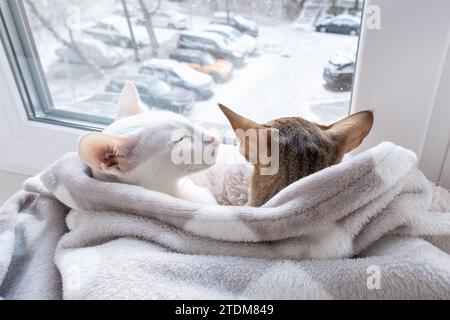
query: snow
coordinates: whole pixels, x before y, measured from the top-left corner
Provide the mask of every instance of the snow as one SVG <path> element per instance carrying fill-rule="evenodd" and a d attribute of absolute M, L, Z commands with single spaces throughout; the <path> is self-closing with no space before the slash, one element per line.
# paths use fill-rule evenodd
<path fill-rule="evenodd" d="M 255 57 L 250 57 L 245 67 L 234 72 L 234 76 L 230 82 L 216 86 L 215 95 L 210 101 L 197 103 L 191 116 L 195 119 L 211 122 L 218 121 L 226 123 L 226 120 L 215 105 L 217 101 L 228 106 L 237 112 L 250 117 L 255 121 L 266 122 L 279 117 L 294 116 L 301 116 L 313 121 L 329 123 L 348 114 L 351 96 L 351 92 L 340 92 L 327 88 L 322 78 L 323 68 L 336 51 L 343 50 L 357 42 L 357 37 L 311 32 L 303 32 L 288 25 L 283 25 L 275 28 L 261 27 L 262 38 L 258 41 L 272 44 L 270 52 L 261 52 Z M 285 51 L 289 52 L 290 57 L 285 56 Z"/>
<path fill-rule="evenodd" d="M 215 95 L 207 101 L 197 102 L 193 108 L 190 117 L 197 121 L 226 124 L 228 123 L 217 107 L 217 103 L 225 104 L 237 112 L 263 123 L 276 118 L 290 116 L 301 116 L 320 123 L 327 124 L 348 115 L 351 96 L 351 92 L 341 92 L 327 87 L 322 77 L 324 67 L 336 53 L 357 47 L 357 37 L 302 30 L 293 23 L 274 19 L 270 24 L 259 25 L 260 31 L 257 54 L 249 57 L 246 66 L 235 70 L 231 80 L 214 87 Z M 56 107 L 73 105 L 74 112 L 79 104 L 75 102 L 103 92 L 109 80 L 119 75 L 136 73 L 145 61 L 136 62 L 132 50 L 126 50 L 128 58 L 126 63 L 111 70 L 104 70 L 104 76 L 96 75 L 88 66 L 68 65 L 57 61 L 54 50 L 60 46 L 47 31 L 42 29 L 35 36 L 43 67 L 46 73 L 51 94 Z M 159 43 L 164 47 L 169 47 L 175 44 L 174 38 L 179 31 L 160 28 L 154 28 Z M 199 16 L 193 16 L 193 25 L 196 31 L 206 27 L 210 19 Z M 150 46 L 140 51 L 140 56 L 148 59 L 150 55 Z M 105 108 L 104 116 L 112 116 L 110 108 Z M 264 21 L 270 21 L 267 17 Z"/>

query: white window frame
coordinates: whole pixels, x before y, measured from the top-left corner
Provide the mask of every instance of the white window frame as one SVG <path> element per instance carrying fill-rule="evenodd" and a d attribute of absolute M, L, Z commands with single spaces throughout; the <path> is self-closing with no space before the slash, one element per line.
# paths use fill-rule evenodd
<path fill-rule="evenodd" d="M 450 180 L 444 178 L 450 176 L 450 166 L 444 167 L 445 158 L 449 148 L 450 138 L 450 97 L 448 88 L 450 87 L 450 1 L 438 0 L 432 2 L 421 0 L 366 0 L 362 35 L 360 43 L 352 107 L 353 112 L 369 108 L 375 111 L 375 127 L 359 151 L 367 150 L 383 141 L 391 141 L 414 151 L 418 155 L 421 168 L 429 179 L 450 188 Z M 373 22 L 371 14 L 373 8 L 381 10 L 381 29 L 368 29 L 368 23 Z"/>
<path fill-rule="evenodd" d="M 450 0 L 435 0 L 431 6 L 426 0 L 366 0 L 358 57 L 356 77 L 352 103 L 352 112 L 369 108 L 375 112 L 376 120 L 374 130 L 359 151 L 363 151 L 385 140 L 392 141 L 416 152 L 419 156 L 421 167 L 430 179 L 437 182 L 443 179 L 450 179 L 450 155 L 447 156 L 450 139 L 450 120 L 449 95 L 446 89 L 450 87 Z M 35 174 L 65 153 L 76 151 L 77 142 L 80 135 L 87 131 L 67 127 L 30 121 L 21 100 L 6 54 L 5 49 L 0 47 L 0 86 L 2 93 L 0 107 L 0 170 L 29 175 Z M 373 6 L 380 9 L 381 29 L 371 30 L 367 28 L 370 11 Z M 396 19 L 396 17 L 408 17 L 408 19 Z M 450 181 L 444 180 L 450 187 Z"/>
<path fill-rule="evenodd" d="M 2 94 L 0 106 L 0 170 L 27 175 L 33 175 L 37 173 L 64 154 L 68 152 L 72 152 L 76 150 L 77 142 L 80 136 L 87 131 L 29 120 L 13 75 L 4 47 L 0 45 L 0 86 Z"/>
<path fill-rule="evenodd" d="M 421 159 L 421 168 L 432 181 L 439 181 L 442 186 L 450 189 L 450 43 L 447 55 L 435 101 L 427 136 L 424 146 Z"/>

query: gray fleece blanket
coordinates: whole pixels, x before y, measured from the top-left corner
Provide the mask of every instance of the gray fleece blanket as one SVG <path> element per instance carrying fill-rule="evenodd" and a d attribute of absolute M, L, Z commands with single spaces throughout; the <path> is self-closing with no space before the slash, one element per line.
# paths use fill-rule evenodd
<path fill-rule="evenodd" d="M 27 181 L 25 187 L 0 209 L 0 297 L 6 299 L 380 299 L 450 299 L 450 196 L 440 188 L 439 199 L 433 199 L 433 188 L 417 168 L 416 156 L 411 152 L 390 143 L 384 143 L 375 148 L 302 180 L 285 189 L 262 208 L 244 207 L 249 175 L 248 167 L 244 165 L 218 165 L 195 178 L 196 183 L 210 188 L 222 205 L 208 206 L 183 201 L 135 186 L 103 182 L 92 179 L 90 171 L 74 154 L 66 155 L 38 176 Z M 433 207 L 441 212 L 429 210 Z"/>

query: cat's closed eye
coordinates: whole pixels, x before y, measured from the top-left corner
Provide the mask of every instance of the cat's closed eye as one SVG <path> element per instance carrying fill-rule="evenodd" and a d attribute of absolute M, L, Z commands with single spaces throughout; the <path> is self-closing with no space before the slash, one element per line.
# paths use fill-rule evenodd
<path fill-rule="evenodd" d="M 175 144 L 180 143 L 186 140 L 192 139 L 192 137 L 188 136 L 183 136 L 174 141 Z"/>

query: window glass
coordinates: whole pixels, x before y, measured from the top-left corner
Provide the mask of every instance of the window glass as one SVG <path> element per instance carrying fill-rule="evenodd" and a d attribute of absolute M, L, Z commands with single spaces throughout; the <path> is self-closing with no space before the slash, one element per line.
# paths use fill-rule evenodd
<path fill-rule="evenodd" d="M 193 57 L 187 56 L 188 57 L 183 57 L 183 60 L 186 62 L 196 64 L 200 64 L 200 62 L 198 58 L 197 57 Z"/>
<path fill-rule="evenodd" d="M 154 69 L 150 69 L 150 72 L 149 73 L 161 79 L 164 79 L 166 76 L 166 72 L 162 71 L 163 70 Z"/>
<path fill-rule="evenodd" d="M 212 66 L 216 64 L 216 60 L 212 55 L 208 54 L 203 54 L 201 60 L 201 64 L 202 64 L 206 66 Z"/>
<path fill-rule="evenodd" d="M 329 19 L 338 16 L 333 22 L 355 23 L 349 14 L 360 20 L 363 1 L 333 1 L 323 0 L 289 1 L 278 0 L 262 1 L 260 6 L 254 7 L 247 1 L 193 1 L 145 0 L 144 3 L 151 17 L 168 17 L 167 24 L 152 24 L 146 21 L 139 0 L 25 0 L 4 5 L 12 14 L 15 29 L 19 30 L 19 43 L 32 61 L 23 62 L 22 68 L 29 67 L 30 79 L 24 86 L 35 99 L 30 99 L 31 114 L 37 119 L 62 110 L 71 112 L 64 115 L 66 123 L 82 119 L 94 122 L 100 120 L 89 115 L 89 108 L 79 106 L 94 100 L 104 99 L 110 105 L 115 95 L 103 95 L 109 82 L 118 79 L 123 80 L 123 75 L 138 76 L 145 62 L 155 58 L 166 59 L 175 48 L 206 50 L 214 56 L 206 55 L 201 60 L 208 66 L 213 66 L 223 79 L 214 78 L 218 83 L 211 87 L 213 94 L 197 100 L 186 116 L 194 120 L 228 125 L 217 107 L 217 101 L 227 105 L 235 111 L 260 122 L 287 116 L 303 116 L 309 120 L 327 124 L 348 114 L 352 92 L 359 31 L 344 25 L 327 28 Z M 211 22 L 227 25 L 227 19 L 223 17 L 227 8 L 234 28 L 228 41 L 217 41 L 195 36 L 196 32 L 203 32 Z M 185 81 L 193 87 L 203 85 L 207 72 L 201 75 L 186 64 L 175 71 Z M 156 86 L 155 92 L 164 95 L 174 84 L 161 83 Z M 100 117 L 112 120 L 115 115 L 110 108 L 105 108 Z M 184 29 L 194 34 L 180 41 L 180 34 Z M 157 74 L 163 80 L 164 75 Z"/>
<path fill-rule="evenodd" d="M 184 64 L 180 64 L 180 65 L 176 67 L 174 72 L 170 72 L 169 74 L 174 77 L 177 78 L 179 77 L 186 81 L 188 81 L 194 78 L 197 73 L 193 69 L 189 67 Z"/>
<path fill-rule="evenodd" d="M 152 93 L 156 94 L 161 96 L 169 94 L 172 90 L 170 86 L 164 82 L 160 81 L 156 81 L 152 86 L 151 89 Z"/>

